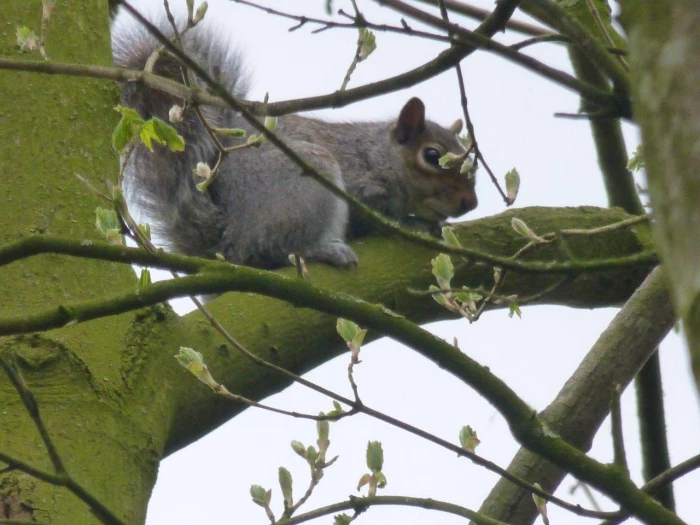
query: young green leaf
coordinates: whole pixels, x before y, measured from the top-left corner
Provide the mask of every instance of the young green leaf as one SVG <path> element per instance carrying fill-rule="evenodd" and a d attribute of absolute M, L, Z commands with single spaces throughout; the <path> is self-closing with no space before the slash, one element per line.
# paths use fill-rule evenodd
<path fill-rule="evenodd" d="M 319 440 L 329 440 L 329 424 L 328 420 L 320 420 L 316 422 L 317 430 L 317 435 Z"/>
<path fill-rule="evenodd" d="M 177 152 L 185 151 L 185 143 L 183 137 L 179 135 L 174 127 L 162 120 L 156 117 L 152 117 L 153 129 L 159 139 L 159 143 L 165 145 L 170 151 Z"/>
<path fill-rule="evenodd" d="M 447 245 L 455 247 L 460 248 L 462 247 L 452 228 L 448 226 L 444 226 L 441 231 L 443 239 Z"/>
<path fill-rule="evenodd" d="M 317 450 L 312 446 L 308 446 L 306 450 L 306 458 L 309 464 L 313 466 L 315 464 L 319 454 Z"/>
<path fill-rule="evenodd" d="M 645 162 L 644 158 L 642 145 L 640 144 L 630 158 L 627 165 L 627 169 L 631 171 L 639 171 L 645 169 Z"/>
<path fill-rule="evenodd" d="M 376 48 L 376 38 L 373 32 L 366 28 L 359 28 L 359 36 L 358 41 L 360 44 L 359 61 L 365 60 Z"/>
<path fill-rule="evenodd" d="M 344 413 L 345 412 L 341 406 L 337 401 L 333 401 L 333 410 L 327 413 L 328 416 L 338 416 Z"/>
<path fill-rule="evenodd" d="M 512 301 L 514 302 L 509 303 L 509 317 L 512 318 L 514 314 L 518 316 L 518 318 L 522 318 L 521 311 L 520 307 L 516 301 Z"/>
<path fill-rule="evenodd" d="M 285 505 L 286 508 L 291 508 L 293 505 L 293 480 L 290 472 L 284 467 L 279 467 L 278 474 L 279 482 Z"/>
<path fill-rule="evenodd" d="M 467 157 L 463 162 L 460 168 L 460 174 L 466 175 L 469 180 L 473 179 L 476 172 L 476 168 L 472 160 Z"/>
<path fill-rule="evenodd" d="M 121 233 L 121 229 L 117 214 L 115 210 L 97 207 L 96 210 L 96 227 L 99 232 L 104 235 L 107 242 L 113 245 L 123 245 L 123 239 Z"/>
<path fill-rule="evenodd" d="M 334 516 L 334 525 L 349 525 L 352 521 L 352 517 L 346 514 L 339 514 Z"/>
<path fill-rule="evenodd" d="M 367 447 L 366 455 L 366 459 L 367 467 L 374 473 L 381 472 L 383 464 L 383 452 L 381 442 L 377 441 L 369 441 Z"/>
<path fill-rule="evenodd" d="M 478 439 L 477 434 L 470 426 L 464 426 L 461 430 L 459 435 L 460 443 L 461 447 L 465 450 L 469 452 L 474 453 L 476 447 L 480 444 L 480 440 Z"/>
<path fill-rule="evenodd" d="M 436 279 L 440 288 L 443 289 L 449 289 L 451 280 L 454 275 L 454 267 L 448 254 L 440 254 L 431 261 L 432 267 L 432 272 Z"/>
<path fill-rule="evenodd" d="M 253 501 L 260 506 L 264 507 L 266 504 L 266 490 L 259 485 L 251 485 L 250 490 L 250 494 Z"/>
<path fill-rule="evenodd" d="M 236 138 L 244 138 L 247 134 L 244 129 L 236 128 L 216 128 L 215 131 L 217 135 L 226 136 Z"/>
<path fill-rule="evenodd" d="M 359 491 L 362 487 L 370 482 L 372 478 L 370 474 L 365 473 L 360 479 L 357 486 L 357 490 Z"/>
<path fill-rule="evenodd" d="M 441 168 L 446 169 L 451 169 L 463 162 L 464 154 L 457 154 L 449 152 L 439 158 L 439 164 Z"/>
<path fill-rule="evenodd" d="M 346 343 L 352 343 L 356 336 L 360 333 L 361 329 L 358 325 L 351 321 L 343 318 L 338 318 L 336 326 L 336 329 L 339 335 L 343 338 Z"/>
<path fill-rule="evenodd" d="M 195 25 L 201 21 L 204 17 L 207 11 L 208 7 L 208 6 L 207 2 L 202 2 L 198 8 L 194 16 L 193 20 L 193 24 L 195 24 Z"/>
<path fill-rule="evenodd" d="M 387 481 L 385 476 L 382 471 L 374 473 L 375 480 L 378 488 L 383 488 L 387 485 Z"/>
<path fill-rule="evenodd" d="M 514 168 L 506 173 L 505 177 L 505 181 L 507 197 L 508 203 L 509 205 L 514 203 L 519 191 L 520 181 L 520 176 L 517 170 Z"/>
<path fill-rule="evenodd" d="M 264 127 L 269 131 L 274 131 L 276 128 L 278 122 L 278 118 L 276 117 L 266 116 L 264 122 Z"/>
<path fill-rule="evenodd" d="M 539 242 L 544 242 L 544 239 L 538 236 L 528 227 L 526 223 L 517 217 L 513 217 L 511 221 L 511 225 L 514 230 L 521 235 L 526 238 L 532 241 Z"/>
<path fill-rule="evenodd" d="M 185 368 L 199 380 L 208 386 L 213 389 L 219 388 L 219 384 L 212 377 L 205 363 L 204 363 L 202 354 L 191 348 L 185 347 L 180 347 L 179 352 L 175 357 L 181 366 Z"/>

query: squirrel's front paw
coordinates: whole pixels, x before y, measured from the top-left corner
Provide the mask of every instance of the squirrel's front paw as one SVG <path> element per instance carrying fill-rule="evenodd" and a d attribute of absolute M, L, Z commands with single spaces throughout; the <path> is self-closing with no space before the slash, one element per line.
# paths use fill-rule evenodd
<path fill-rule="evenodd" d="M 349 268 L 357 265 L 357 258 L 353 250 L 343 241 L 339 239 L 330 239 L 317 246 L 306 255 L 307 259 L 327 263 L 337 267 Z"/>

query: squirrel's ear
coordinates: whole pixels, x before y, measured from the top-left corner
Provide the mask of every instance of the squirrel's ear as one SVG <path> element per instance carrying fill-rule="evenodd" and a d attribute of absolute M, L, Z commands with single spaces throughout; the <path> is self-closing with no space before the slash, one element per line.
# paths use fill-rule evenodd
<path fill-rule="evenodd" d="M 401 111 L 395 127 L 393 131 L 394 136 L 398 143 L 403 144 L 407 143 L 414 136 L 423 132 L 425 125 L 425 108 L 423 103 L 419 98 L 413 97 L 404 106 Z"/>
<path fill-rule="evenodd" d="M 447 128 L 449 131 L 456 135 L 457 135 L 461 132 L 463 125 L 462 119 L 458 119 Z"/>

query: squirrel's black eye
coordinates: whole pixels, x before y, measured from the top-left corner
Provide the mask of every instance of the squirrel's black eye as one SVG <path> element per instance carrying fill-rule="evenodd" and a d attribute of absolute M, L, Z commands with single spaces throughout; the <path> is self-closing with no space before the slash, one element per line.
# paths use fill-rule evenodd
<path fill-rule="evenodd" d="M 436 166 L 439 166 L 439 160 L 442 155 L 440 153 L 436 148 L 432 147 L 428 147 L 423 150 L 423 158 L 426 163 Z"/>

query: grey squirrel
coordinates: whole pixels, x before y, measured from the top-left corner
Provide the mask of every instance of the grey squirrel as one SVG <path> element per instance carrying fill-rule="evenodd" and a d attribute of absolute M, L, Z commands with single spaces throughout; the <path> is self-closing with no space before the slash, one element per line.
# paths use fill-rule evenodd
<path fill-rule="evenodd" d="M 205 193 L 196 189 L 193 171 L 199 161 L 214 166 L 219 153 L 193 108 L 187 108 L 181 122 L 173 125 L 186 142 L 185 152 L 173 152 L 157 145 L 152 153 L 141 144 L 132 152 L 124 169 L 128 189 L 174 251 L 185 254 L 213 258 L 220 252 L 229 262 L 270 269 L 286 265 L 291 253 L 339 267 L 354 266 L 358 260 L 345 239 L 365 235 L 372 228 L 348 212 L 347 204 L 306 175 L 272 144 L 233 152 L 223 158 L 216 178 Z M 425 119 L 424 104 L 414 97 L 405 104 L 396 121 L 335 123 L 293 115 L 280 117 L 275 132 L 316 169 L 364 203 L 392 219 L 403 220 L 413 216 L 433 224 L 465 213 L 477 207 L 473 176 L 459 174 L 459 166 L 443 170 L 437 161 L 448 152 L 463 156 L 464 149 L 455 137 L 463 125 L 459 120 L 447 129 Z M 183 49 L 236 97 L 244 98 L 247 88 L 242 62 L 224 33 L 207 31 L 200 24 L 182 35 Z M 113 53 L 116 66 L 142 70 L 151 54 L 161 46 L 143 27 L 117 17 L 113 26 Z M 135 82 L 123 85 L 122 104 L 135 109 L 146 119 L 156 116 L 167 121 L 170 107 L 183 101 Z M 200 108 L 211 126 L 222 128 L 243 128 L 249 133 L 254 130 L 235 112 L 212 107 Z M 163 55 L 156 62 L 152 72 L 176 80 L 182 80 L 183 71 L 173 56 Z M 173 33 L 164 15 L 154 22 L 167 36 Z"/>

